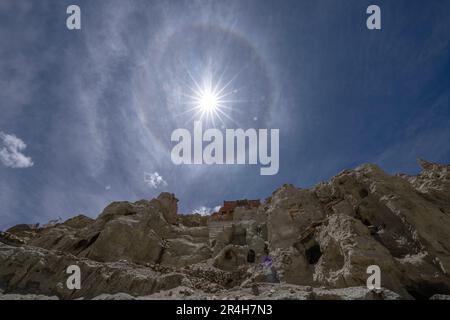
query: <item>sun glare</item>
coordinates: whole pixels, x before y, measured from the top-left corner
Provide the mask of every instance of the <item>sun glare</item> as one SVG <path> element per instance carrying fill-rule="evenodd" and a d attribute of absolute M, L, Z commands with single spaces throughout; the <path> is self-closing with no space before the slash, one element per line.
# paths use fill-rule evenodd
<path fill-rule="evenodd" d="M 230 90 L 231 84 L 234 78 L 223 84 L 222 81 L 223 75 L 216 81 L 214 81 L 212 76 L 209 74 L 203 78 L 203 81 L 197 81 L 188 71 L 188 73 L 193 85 L 186 85 L 190 92 L 187 94 L 182 94 L 187 98 L 186 103 L 192 107 L 182 113 L 192 112 L 194 113 L 191 119 L 201 120 L 205 119 L 212 122 L 213 125 L 216 125 L 216 120 L 225 125 L 225 118 L 234 122 L 234 120 L 227 113 L 232 109 L 231 104 L 238 101 L 229 99 L 233 93 L 237 92 L 237 90 Z"/>
<path fill-rule="evenodd" d="M 208 90 L 208 91 L 201 93 L 201 95 L 199 98 L 199 107 L 203 110 L 201 111 L 210 112 L 215 111 L 218 106 L 218 102 L 219 102 L 218 98 L 216 94 Z"/>

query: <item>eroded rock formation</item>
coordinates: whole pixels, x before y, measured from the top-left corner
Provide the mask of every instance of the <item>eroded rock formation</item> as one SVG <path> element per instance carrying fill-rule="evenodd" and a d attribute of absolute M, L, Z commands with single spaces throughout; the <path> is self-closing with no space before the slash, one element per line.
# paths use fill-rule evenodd
<path fill-rule="evenodd" d="M 0 233 L 0 297 L 37 297 L 123 299 L 142 297 L 150 299 L 204 298 L 277 299 L 289 298 L 300 299 L 424 299 L 440 297 L 450 293 L 450 166 L 431 163 L 421 160 L 422 172 L 416 176 L 387 174 L 375 165 L 363 165 L 353 170 L 347 170 L 309 190 L 284 184 L 259 206 L 245 206 L 233 208 L 232 219 L 209 218 L 198 215 L 177 215 L 177 200 L 173 194 L 163 193 L 156 199 L 134 202 L 113 202 L 95 219 L 80 215 L 63 222 L 44 226 L 21 224 Z M 69 290 L 66 286 L 66 267 L 75 264 L 81 268 L 82 286 L 80 290 Z M 371 291 L 366 288 L 367 268 L 371 265 L 379 265 L 383 290 Z"/>

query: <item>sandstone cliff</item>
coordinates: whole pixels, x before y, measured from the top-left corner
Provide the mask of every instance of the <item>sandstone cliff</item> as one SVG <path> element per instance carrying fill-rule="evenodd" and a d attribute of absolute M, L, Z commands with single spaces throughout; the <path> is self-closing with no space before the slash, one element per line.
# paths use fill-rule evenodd
<path fill-rule="evenodd" d="M 78 298 L 129 299 L 135 298 L 162 299 L 192 298 L 289 299 L 426 299 L 450 293 L 450 166 L 421 161 L 422 172 L 416 176 L 398 175 L 390 176 L 374 165 L 363 165 L 353 170 L 347 170 L 309 190 L 286 185 L 277 190 L 257 208 L 236 208 L 231 221 L 218 221 L 197 215 L 185 216 L 177 214 L 177 200 L 173 194 L 163 193 L 156 199 L 134 202 L 115 202 L 106 207 L 96 220 L 81 215 L 60 223 L 40 227 L 36 225 L 17 225 L 0 234 L 0 297 L 40 298 L 44 296 L 68 299 Z M 66 268 L 73 263 L 81 268 L 82 285 L 80 290 L 69 290 L 66 286 Z M 371 265 L 378 265 L 381 270 L 381 290 L 371 291 L 366 288 L 367 268 Z"/>

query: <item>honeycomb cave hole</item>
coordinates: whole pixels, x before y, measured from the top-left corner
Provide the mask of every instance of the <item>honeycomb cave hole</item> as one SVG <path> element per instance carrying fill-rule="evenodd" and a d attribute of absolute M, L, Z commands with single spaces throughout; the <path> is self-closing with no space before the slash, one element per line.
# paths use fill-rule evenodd
<path fill-rule="evenodd" d="M 236 257 L 235 253 L 231 250 L 229 250 L 225 251 L 225 253 L 224 257 L 227 261 L 228 260 L 236 259 Z"/>
<path fill-rule="evenodd" d="M 255 261 L 256 255 L 254 250 L 250 249 L 247 254 L 247 262 L 250 263 L 254 263 Z"/>
<path fill-rule="evenodd" d="M 312 245 L 310 248 L 306 249 L 305 254 L 307 260 L 309 264 L 316 264 L 319 260 L 322 255 L 319 244 L 315 243 L 317 244 Z"/>
<path fill-rule="evenodd" d="M 363 188 L 359 190 L 359 194 L 361 198 L 366 198 L 369 194 L 368 190 L 364 188 Z"/>

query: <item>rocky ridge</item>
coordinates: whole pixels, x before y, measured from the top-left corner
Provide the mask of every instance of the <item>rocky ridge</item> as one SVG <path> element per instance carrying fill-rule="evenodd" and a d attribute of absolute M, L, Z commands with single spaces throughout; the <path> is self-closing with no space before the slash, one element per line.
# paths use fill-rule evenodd
<path fill-rule="evenodd" d="M 389 175 L 375 165 L 363 165 L 353 170 L 345 170 L 327 182 L 323 182 L 311 189 L 296 188 L 292 185 L 283 185 L 257 208 L 236 208 L 231 221 L 212 221 L 200 215 L 178 215 L 177 200 L 173 194 L 163 193 L 154 199 L 134 202 L 113 202 L 95 219 L 80 215 L 63 222 L 43 226 L 21 224 L 0 233 L 0 299 L 33 299 L 48 298 L 71 299 L 414 299 L 444 299 L 450 290 L 450 166 L 421 161 L 422 172 L 416 176 Z M 66 286 L 66 267 L 77 264 L 81 270 L 81 290 L 69 290 Z M 382 289 L 371 291 L 366 288 L 367 268 L 377 264 L 381 270 Z"/>

